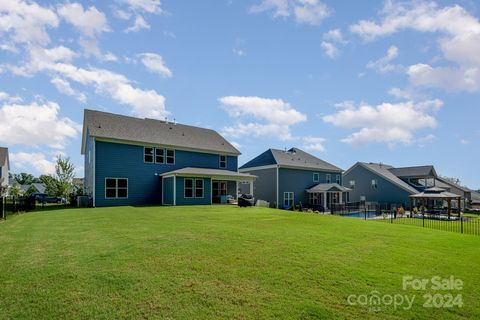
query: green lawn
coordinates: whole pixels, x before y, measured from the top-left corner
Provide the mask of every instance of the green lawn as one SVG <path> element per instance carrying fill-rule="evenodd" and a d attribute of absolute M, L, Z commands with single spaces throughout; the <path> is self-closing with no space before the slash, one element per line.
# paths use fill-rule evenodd
<path fill-rule="evenodd" d="M 337 318 L 359 318 L 392 319 L 399 318 L 480 319 L 480 237 L 465 235 L 410 226 L 258 208 L 241 209 L 236 207 L 205 206 L 201 207 L 133 207 L 53 210 L 13 216 L 0 224 L 0 319 L 150 318 L 203 319 L 301 318 L 306 319 Z M 348 305 L 347 298 L 352 294 L 370 294 L 374 289 L 381 294 L 416 294 L 412 310 L 405 310 L 388 305 L 372 310 L 368 306 Z M 402 291 L 403 275 L 429 279 L 433 276 L 448 277 L 452 275 L 463 280 L 463 291 Z M 462 294 L 464 304 L 462 308 L 424 308 L 424 293 Z"/>

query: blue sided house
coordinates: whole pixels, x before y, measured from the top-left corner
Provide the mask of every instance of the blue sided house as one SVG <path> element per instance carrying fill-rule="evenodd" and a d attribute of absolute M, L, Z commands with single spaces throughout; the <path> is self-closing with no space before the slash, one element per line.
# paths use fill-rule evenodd
<path fill-rule="evenodd" d="M 432 188 L 437 188 L 457 195 L 465 200 L 464 206 L 468 206 L 471 196 L 471 191 L 467 188 L 458 185 L 438 176 L 436 171 L 433 165 L 416 166 L 406 167 L 395 167 L 380 163 L 372 163 L 358 162 L 344 173 L 344 185 L 350 189 L 350 200 L 353 202 L 375 202 L 402 205 L 407 208 L 411 207 L 409 197 Z"/>
<path fill-rule="evenodd" d="M 257 177 L 253 188 L 256 199 L 268 201 L 272 207 L 287 208 L 301 204 L 305 207 L 311 207 L 315 209 L 326 210 L 332 204 L 340 204 L 348 200 L 349 189 L 342 186 L 342 169 L 335 166 L 297 148 L 292 148 L 288 150 L 269 149 L 239 168 L 239 172 L 252 174 Z M 242 183 L 241 188 L 246 187 Z"/>
<path fill-rule="evenodd" d="M 194 205 L 218 203 L 226 203 L 228 198 L 237 198 L 238 190 L 238 183 L 247 181 L 253 184 L 255 176 L 238 172 L 238 157 L 241 153 L 214 130 L 179 124 L 172 122 L 149 119 L 143 119 L 85 109 L 84 114 L 83 132 L 81 152 L 85 157 L 85 173 L 84 188 L 86 193 L 91 196 L 94 206 L 136 205 Z"/>

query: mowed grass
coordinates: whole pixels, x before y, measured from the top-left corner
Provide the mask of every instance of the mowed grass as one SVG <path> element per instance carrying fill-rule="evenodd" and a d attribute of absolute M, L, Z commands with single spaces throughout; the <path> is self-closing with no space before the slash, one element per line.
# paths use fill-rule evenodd
<path fill-rule="evenodd" d="M 260 208 L 243 209 L 223 206 L 198 206 L 194 207 L 129 207 L 55 210 L 18 215 L 0 223 L 0 319 L 153 318 L 182 319 L 257 319 L 261 318 L 308 319 L 338 318 L 353 319 L 365 318 L 380 319 L 408 318 L 413 319 L 480 319 L 480 237 L 426 229 L 411 226 L 380 223 L 358 219 L 298 213 Z M 429 292 L 402 291 L 402 278 L 405 274 L 420 278 L 456 276 L 464 281 L 463 290 L 442 293 L 462 294 L 464 304 L 462 308 L 425 308 L 423 294 Z M 417 294 L 411 311 L 385 304 L 373 310 L 368 306 L 350 305 L 346 301 L 350 294 L 369 294 L 375 290 L 380 294 Z"/>

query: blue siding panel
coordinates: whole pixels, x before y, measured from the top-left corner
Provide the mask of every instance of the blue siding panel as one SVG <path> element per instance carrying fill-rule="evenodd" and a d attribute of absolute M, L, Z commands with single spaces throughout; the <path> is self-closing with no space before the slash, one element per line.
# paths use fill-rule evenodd
<path fill-rule="evenodd" d="M 167 178 L 163 178 L 163 204 L 168 205 L 172 205 L 174 204 L 173 197 L 173 182 L 174 178 L 173 177 L 169 177 Z"/>
<path fill-rule="evenodd" d="M 284 192 L 294 192 L 294 201 L 296 205 L 301 204 L 308 204 L 308 195 L 305 190 L 318 184 L 327 182 L 327 174 L 331 174 L 331 183 L 335 183 L 337 173 L 333 172 L 327 172 L 315 170 L 304 170 L 284 168 L 279 168 L 279 207 L 282 207 L 284 202 Z M 319 182 L 313 182 L 313 173 L 319 173 Z M 342 175 L 340 174 L 340 185 L 342 185 Z M 273 183 L 271 187 L 274 187 Z"/>
<path fill-rule="evenodd" d="M 219 154 L 213 154 L 179 150 L 175 151 L 175 164 L 166 164 L 144 163 L 144 146 L 100 141 L 95 141 L 96 154 L 95 159 L 95 190 L 96 206 L 133 205 L 162 204 L 162 179 L 157 175 L 167 172 L 187 167 L 196 167 L 203 168 L 220 169 Z M 128 199 L 105 199 L 105 178 L 128 178 Z M 227 170 L 236 172 L 238 164 L 238 156 L 227 156 L 227 168 L 221 168 Z M 195 203 L 206 204 L 210 204 L 211 196 L 209 192 L 208 199 L 192 201 Z M 205 191 L 211 192 L 211 184 L 206 179 Z M 91 166 L 85 166 L 86 180 L 89 170 L 93 170 Z M 190 199 L 181 200 L 176 204 L 186 203 L 191 203 Z M 183 197 L 183 183 L 181 189 L 176 192 L 181 192 Z"/>
<path fill-rule="evenodd" d="M 365 196 L 367 202 L 401 203 L 405 206 L 409 206 L 409 197 L 410 193 L 393 183 L 379 175 L 359 165 L 358 165 L 344 176 L 344 186 L 348 187 L 351 180 L 355 180 L 355 188 L 350 193 L 350 202 L 356 202 L 360 201 L 360 196 Z M 371 186 L 372 179 L 377 179 L 378 188 L 374 190 Z"/>
<path fill-rule="evenodd" d="M 189 179 L 182 177 L 176 177 L 176 192 L 177 196 L 176 203 L 178 205 L 211 205 L 211 178 L 203 178 L 204 182 L 204 194 L 203 198 L 184 198 L 184 179 Z M 196 178 L 191 178 L 194 179 Z"/>

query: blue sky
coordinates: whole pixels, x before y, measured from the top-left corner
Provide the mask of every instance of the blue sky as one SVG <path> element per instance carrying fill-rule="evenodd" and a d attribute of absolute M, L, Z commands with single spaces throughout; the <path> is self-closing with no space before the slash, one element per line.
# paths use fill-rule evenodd
<path fill-rule="evenodd" d="M 3 0 L 0 4 L 0 145 L 9 147 L 13 172 L 50 173 L 57 154 L 69 156 L 78 167 L 78 175 L 83 176 L 83 159 L 80 154 L 81 128 L 84 107 L 134 116 L 176 120 L 177 122 L 217 129 L 242 151 L 241 164 L 269 148 L 300 147 L 346 170 L 357 161 L 378 162 L 399 166 L 434 164 L 440 175 L 457 177 L 471 188 L 480 188 L 479 152 L 480 40 L 479 4 L 474 1 L 350 1 L 304 0 L 200 1 L 134 0 L 66 2 Z"/>

